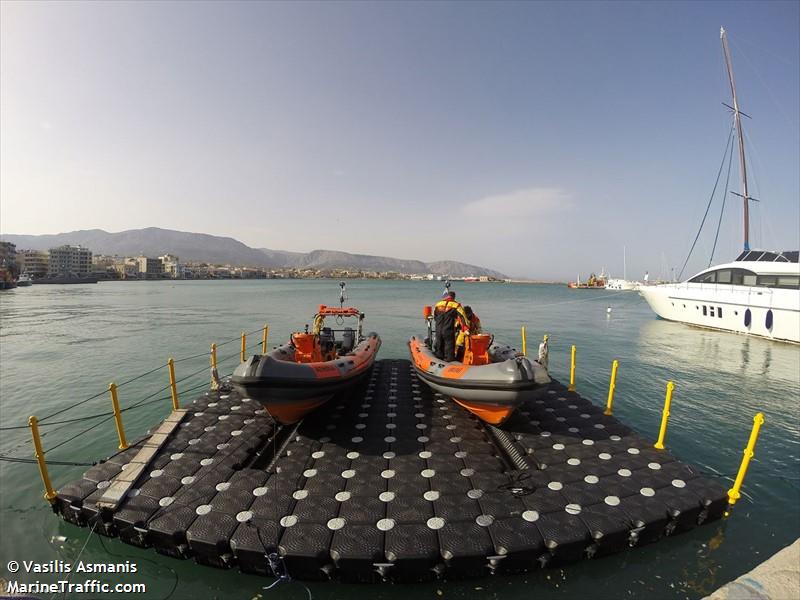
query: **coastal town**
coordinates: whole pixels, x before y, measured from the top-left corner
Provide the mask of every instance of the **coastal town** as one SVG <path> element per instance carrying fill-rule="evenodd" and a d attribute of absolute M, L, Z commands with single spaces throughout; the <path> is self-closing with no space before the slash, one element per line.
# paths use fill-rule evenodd
<path fill-rule="evenodd" d="M 0 279 L 5 287 L 13 287 L 19 282 L 42 284 L 94 283 L 100 281 L 123 280 L 127 281 L 158 280 L 262 279 L 345 278 L 372 279 L 441 280 L 446 279 L 476 282 L 504 281 L 490 276 L 473 276 L 459 277 L 428 273 L 402 273 L 394 271 L 369 271 L 356 269 L 272 268 L 245 265 L 215 264 L 198 261 L 181 261 L 180 257 L 170 254 L 153 257 L 143 255 L 135 256 L 112 256 L 93 253 L 91 249 L 80 246 L 64 245 L 45 250 L 29 249 L 17 249 L 14 243 L 0 241 Z"/>

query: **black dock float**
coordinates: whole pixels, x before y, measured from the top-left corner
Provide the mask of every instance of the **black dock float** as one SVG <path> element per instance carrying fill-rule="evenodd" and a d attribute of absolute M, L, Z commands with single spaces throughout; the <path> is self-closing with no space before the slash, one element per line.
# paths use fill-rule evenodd
<path fill-rule="evenodd" d="M 116 509 L 98 508 L 97 503 L 117 476 L 129 467 L 147 439 L 94 467 L 58 491 L 55 509 L 65 520 L 136 546 L 153 548 L 159 553 L 219 568 L 238 568 L 244 572 L 272 576 L 285 572 L 298 579 L 363 582 L 453 579 L 524 571 L 614 553 L 721 518 L 727 503 L 726 489 L 661 450 L 587 400 L 554 381 L 537 399 L 523 406 L 500 428 L 491 427 L 420 382 L 408 360 L 376 361 L 368 380 L 348 397 L 336 397 L 296 426 L 279 426 L 258 403 L 226 389 L 206 393 L 187 407 L 187 413 Z"/>

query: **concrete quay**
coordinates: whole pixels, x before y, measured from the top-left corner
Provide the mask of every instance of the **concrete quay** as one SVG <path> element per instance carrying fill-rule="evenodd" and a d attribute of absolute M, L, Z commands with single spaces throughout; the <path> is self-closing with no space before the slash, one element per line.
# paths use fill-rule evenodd
<path fill-rule="evenodd" d="M 795 600 L 800 599 L 800 538 L 792 544 L 781 550 L 749 572 L 720 588 L 703 600 Z"/>

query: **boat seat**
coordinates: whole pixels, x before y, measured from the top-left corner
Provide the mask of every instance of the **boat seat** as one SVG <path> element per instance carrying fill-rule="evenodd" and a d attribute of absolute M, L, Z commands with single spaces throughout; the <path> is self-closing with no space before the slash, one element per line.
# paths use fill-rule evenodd
<path fill-rule="evenodd" d="M 341 354 L 352 352 L 355 346 L 355 333 L 353 329 L 347 326 L 342 332 L 341 349 Z"/>
<path fill-rule="evenodd" d="M 319 337 L 322 360 L 332 360 L 336 358 L 336 353 L 335 338 L 333 330 L 329 327 L 323 327 L 320 332 Z"/>

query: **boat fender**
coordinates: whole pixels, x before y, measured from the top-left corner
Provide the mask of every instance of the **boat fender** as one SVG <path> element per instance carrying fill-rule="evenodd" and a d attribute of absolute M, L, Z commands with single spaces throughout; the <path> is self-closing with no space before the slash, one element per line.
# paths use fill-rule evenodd
<path fill-rule="evenodd" d="M 546 336 L 544 340 L 540 343 L 538 351 L 538 362 L 546 369 L 548 369 L 549 361 L 549 351 L 548 340 Z"/>

